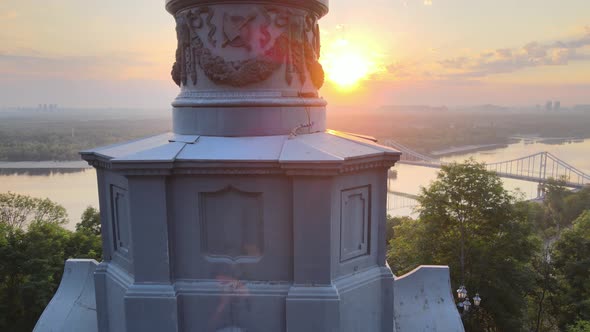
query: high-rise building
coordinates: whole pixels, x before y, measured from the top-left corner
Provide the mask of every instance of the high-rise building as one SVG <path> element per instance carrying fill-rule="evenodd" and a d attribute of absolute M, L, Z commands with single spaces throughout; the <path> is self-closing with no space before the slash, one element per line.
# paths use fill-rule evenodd
<path fill-rule="evenodd" d="M 552 102 L 553 101 L 547 101 L 545 107 L 546 111 L 551 111 L 553 107 Z"/>

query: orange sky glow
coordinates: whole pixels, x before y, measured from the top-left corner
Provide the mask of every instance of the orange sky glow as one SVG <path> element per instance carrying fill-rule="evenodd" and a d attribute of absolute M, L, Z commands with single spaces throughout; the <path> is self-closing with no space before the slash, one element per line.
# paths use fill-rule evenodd
<path fill-rule="evenodd" d="M 375 0 L 362 3 L 350 0 L 335 0 L 330 3 L 330 13 L 320 21 L 322 32 L 322 55 L 320 61 L 326 70 L 326 84 L 320 93 L 333 105 L 354 104 L 407 104 L 454 105 L 490 103 L 527 105 L 542 103 L 548 99 L 561 99 L 563 104 L 590 103 L 590 0 L 559 2 L 548 0 L 428 0 Z M 44 103 L 91 107 L 96 106 L 167 107 L 178 90 L 169 78 L 176 45 L 173 18 L 163 10 L 163 0 L 106 0 L 96 3 L 67 0 L 54 0 L 41 3 L 35 0 L 21 0 L 17 2 L 0 2 L 0 107 Z M 134 104 L 128 96 L 138 93 L 147 97 Z"/>

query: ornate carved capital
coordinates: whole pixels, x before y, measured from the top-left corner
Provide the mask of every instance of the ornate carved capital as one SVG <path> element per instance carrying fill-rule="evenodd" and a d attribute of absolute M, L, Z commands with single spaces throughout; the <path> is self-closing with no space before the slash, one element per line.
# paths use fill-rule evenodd
<path fill-rule="evenodd" d="M 256 3 L 261 3 L 277 5 L 285 5 L 305 9 L 312 12 L 317 16 L 321 18 L 328 13 L 328 7 L 329 0 L 279 0 L 281 1 L 273 0 L 257 0 Z M 166 8 L 171 14 L 175 15 L 180 11 L 187 8 L 198 6 L 206 6 L 216 4 L 230 3 L 241 4 L 251 4 L 252 0 L 172 0 L 166 0 Z"/>
<path fill-rule="evenodd" d="M 257 5 L 225 4 L 195 7 L 181 10 L 175 13 L 177 27 L 178 47 L 172 73 L 173 80 L 180 86 L 194 87 L 205 90 L 214 88 L 210 84 L 234 87 L 243 87 L 264 82 L 273 88 L 293 88 L 303 91 L 317 90 L 324 84 L 324 72 L 318 60 L 320 52 L 320 40 L 318 22 L 319 14 L 306 8 L 261 4 Z M 280 69 L 283 81 L 278 83 L 275 75 Z M 169 9 L 174 7 L 179 1 L 168 1 Z M 200 81 L 203 76 L 207 78 L 207 82 Z"/>

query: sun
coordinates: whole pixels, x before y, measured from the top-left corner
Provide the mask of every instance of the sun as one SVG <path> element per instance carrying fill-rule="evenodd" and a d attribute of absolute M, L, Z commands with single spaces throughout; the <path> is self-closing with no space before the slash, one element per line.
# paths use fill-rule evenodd
<path fill-rule="evenodd" d="M 359 81 L 367 76 L 369 72 L 369 65 L 366 59 L 364 59 L 360 54 L 346 53 L 340 55 L 334 59 L 328 70 L 328 79 L 342 87 L 351 87 L 357 84 Z"/>
<path fill-rule="evenodd" d="M 341 39 L 328 46 L 329 50 L 323 56 L 322 63 L 326 72 L 327 79 L 335 84 L 339 88 L 343 90 L 349 90 L 357 86 L 364 79 L 368 78 L 369 75 L 374 72 L 374 64 L 365 48 L 350 43 L 346 40 Z"/>

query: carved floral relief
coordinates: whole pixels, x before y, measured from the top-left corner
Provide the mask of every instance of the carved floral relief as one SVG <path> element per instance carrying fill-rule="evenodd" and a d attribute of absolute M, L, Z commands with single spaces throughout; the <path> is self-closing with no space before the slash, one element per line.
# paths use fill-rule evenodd
<path fill-rule="evenodd" d="M 312 84 L 318 89 L 324 84 L 324 70 L 318 61 L 320 50 L 319 30 L 317 19 L 314 15 L 275 6 L 257 6 L 247 11 L 236 13 L 229 12 L 219 13 L 223 27 L 219 28 L 213 23 L 216 14 L 213 8 L 203 7 L 187 10 L 180 13 L 176 16 L 178 44 L 176 55 L 176 62 L 173 67 L 172 76 L 177 85 L 198 84 L 197 66 L 201 69 L 208 79 L 217 84 L 239 87 L 264 81 L 284 65 L 285 71 L 285 80 L 290 86 L 296 78 L 301 84 L 305 83 L 309 74 Z M 219 45 L 222 49 L 230 47 L 242 48 L 253 54 L 249 59 L 231 61 L 216 52 L 218 41 L 216 37 L 219 29 L 222 37 Z M 208 35 L 205 43 L 201 38 L 204 34 Z M 273 41 L 273 31 L 275 36 Z"/>

